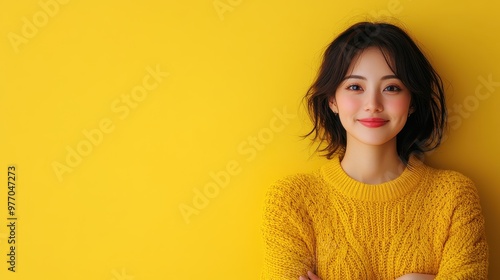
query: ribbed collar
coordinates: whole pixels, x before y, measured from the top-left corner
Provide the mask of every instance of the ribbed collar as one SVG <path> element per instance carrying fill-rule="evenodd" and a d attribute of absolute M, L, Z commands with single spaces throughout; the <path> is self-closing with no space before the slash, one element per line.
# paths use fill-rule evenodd
<path fill-rule="evenodd" d="M 427 168 L 425 164 L 414 156 L 410 157 L 409 163 L 401 175 L 395 179 L 381 184 L 366 184 L 355 180 L 347 175 L 340 165 L 340 158 L 336 156 L 327 163 L 321 167 L 320 172 L 325 181 L 334 188 L 345 196 L 366 201 L 388 201 L 402 196 L 412 190 L 420 181 L 427 171 Z"/>

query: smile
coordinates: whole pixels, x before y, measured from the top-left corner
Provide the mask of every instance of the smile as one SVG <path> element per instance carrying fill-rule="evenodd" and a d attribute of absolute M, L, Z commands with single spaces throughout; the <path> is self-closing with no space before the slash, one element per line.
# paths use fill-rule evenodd
<path fill-rule="evenodd" d="M 359 122 L 363 125 L 370 128 L 375 128 L 380 127 L 384 125 L 390 121 L 384 119 L 378 118 L 365 118 L 363 119 L 358 119 Z"/>

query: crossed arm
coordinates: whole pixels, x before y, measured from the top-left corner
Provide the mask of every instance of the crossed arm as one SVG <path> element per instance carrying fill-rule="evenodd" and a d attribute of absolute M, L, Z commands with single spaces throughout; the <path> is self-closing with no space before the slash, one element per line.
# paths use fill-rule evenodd
<path fill-rule="evenodd" d="M 411 274 L 406 274 L 400 277 L 396 278 L 396 280 L 433 280 L 435 277 L 435 275 L 425 274 L 413 273 L 409 273 Z M 312 272 L 308 271 L 306 276 L 301 276 L 300 275 L 299 280 L 323 280 L 320 278 Z"/>

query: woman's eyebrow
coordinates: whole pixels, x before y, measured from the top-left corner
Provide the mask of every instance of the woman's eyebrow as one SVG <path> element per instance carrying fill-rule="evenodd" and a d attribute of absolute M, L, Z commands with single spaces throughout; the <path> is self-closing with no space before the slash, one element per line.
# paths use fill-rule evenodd
<path fill-rule="evenodd" d="M 344 77 L 343 81 L 344 80 L 349 79 L 356 79 L 367 80 L 367 78 L 363 76 L 357 75 L 351 75 Z M 381 78 L 381 80 L 394 79 L 400 79 L 395 75 L 386 75 Z"/>

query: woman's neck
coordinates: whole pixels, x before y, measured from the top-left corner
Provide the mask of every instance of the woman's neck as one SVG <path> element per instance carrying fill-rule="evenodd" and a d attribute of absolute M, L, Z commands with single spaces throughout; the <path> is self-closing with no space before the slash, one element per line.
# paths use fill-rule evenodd
<path fill-rule="evenodd" d="M 393 180 L 400 176 L 404 172 L 405 166 L 398 156 L 396 149 L 396 139 L 381 146 L 372 146 L 361 144 L 354 144 L 350 141 L 351 145 L 346 147 L 345 153 L 341 161 L 341 165 L 346 174 L 355 180 L 368 184 L 378 184 Z"/>

